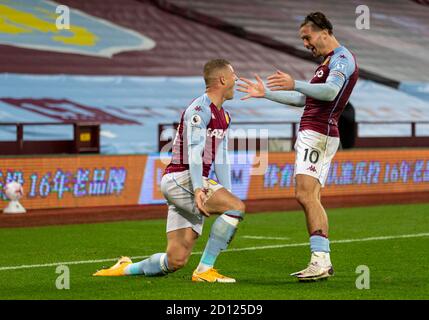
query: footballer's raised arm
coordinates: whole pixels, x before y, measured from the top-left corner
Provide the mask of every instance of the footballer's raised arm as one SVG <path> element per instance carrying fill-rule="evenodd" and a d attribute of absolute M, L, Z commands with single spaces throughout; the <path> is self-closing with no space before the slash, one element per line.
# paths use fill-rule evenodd
<path fill-rule="evenodd" d="M 314 98 L 318 100 L 327 101 L 333 101 L 337 95 L 340 90 L 342 85 L 338 88 L 338 82 L 327 82 L 322 84 L 318 84 L 308 83 L 304 81 L 300 81 L 296 80 L 290 75 L 284 72 L 278 70 L 277 72 L 273 74 L 268 77 L 267 87 L 274 92 L 280 91 L 287 92 L 295 90 L 307 96 Z"/>
<path fill-rule="evenodd" d="M 305 95 L 299 92 L 295 91 L 272 91 L 268 89 L 267 89 L 264 96 L 267 99 L 283 104 L 290 105 L 296 107 L 304 107 L 305 105 L 305 99 L 306 99 Z"/>
<path fill-rule="evenodd" d="M 248 94 L 240 99 L 245 100 L 251 98 L 265 98 L 279 103 L 297 107 L 303 107 L 305 104 L 305 95 L 301 93 L 294 91 L 288 91 L 278 92 L 272 91 L 266 87 L 261 78 L 256 74 L 255 75 L 257 82 L 253 82 L 246 78 L 239 78 L 243 82 L 238 84 L 239 88 L 237 90 L 244 93 Z"/>
<path fill-rule="evenodd" d="M 203 107 L 197 106 L 191 106 L 185 111 L 184 120 L 186 126 L 188 150 L 188 160 L 191 179 L 192 180 L 193 190 L 200 189 L 203 187 L 203 162 L 202 155 L 205 147 L 206 139 L 206 131 L 211 115 L 210 111 Z"/>

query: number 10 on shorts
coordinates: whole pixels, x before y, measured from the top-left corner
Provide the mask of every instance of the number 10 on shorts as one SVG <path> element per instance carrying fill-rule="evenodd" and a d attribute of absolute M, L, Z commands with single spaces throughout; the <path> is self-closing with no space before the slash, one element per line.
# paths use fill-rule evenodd
<path fill-rule="evenodd" d="M 310 151 L 309 150 L 311 149 L 307 148 L 304 151 L 304 162 L 306 162 L 308 158 L 311 163 L 315 164 L 318 162 L 319 158 L 319 151 L 318 151 L 314 149 Z"/>

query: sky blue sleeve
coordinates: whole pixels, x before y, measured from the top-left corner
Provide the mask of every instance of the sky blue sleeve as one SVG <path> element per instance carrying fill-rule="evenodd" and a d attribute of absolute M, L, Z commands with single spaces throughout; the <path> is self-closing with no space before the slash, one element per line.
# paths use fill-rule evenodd
<path fill-rule="evenodd" d="M 340 53 L 329 63 L 330 72 L 326 82 L 333 83 L 337 85 L 338 87 L 342 88 L 343 84 L 349 79 L 353 72 L 355 68 L 355 64 L 352 58 L 347 56 L 346 54 Z"/>
<path fill-rule="evenodd" d="M 231 175 L 231 171 L 228 152 L 228 138 L 226 133 L 224 137 L 219 145 L 216 154 L 215 162 L 214 166 L 216 175 L 220 184 L 224 187 L 231 192 L 232 190 Z"/>
<path fill-rule="evenodd" d="M 272 91 L 267 88 L 265 88 L 265 93 L 264 97 L 269 100 L 283 104 L 289 105 L 297 107 L 301 107 L 305 106 L 305 95 L 299 92 L 295 91 Z"/>
<path fill-rule="evenodd" d="M 187 130 L 188 158 L 189 167 L 193 190 L 203 187 L 203 180 L 202 176 L 203 172 L 203 162 L 202 155 L 204 150 L 206 139 L 206 130 L 211 117 L 211 111 L 206 108 L 199 106 L 194 107 L 192 106 L 186 110 L 184 117 L 184 122 Z"/>
<path fill-rule="evenodd" d="M 295 90 L 313 98 L 323 101 L 331 101 L 335 100 L 335 99 L 345 83 L 354 71 L 354 62 L 344 54 L 340 54 L 332 60 L 329 65 L 330 71 L 325 83 L 318 83 L 314 84 L 301 81 L 295 81 Z"/>
<path fill-rule="evenodd" d="M 311 97 L 318 100 L 325 101 L 333 101 L 336 97 L 341 89 L 342 85 L 340 87 L 337 82 L 332 82 L 327 79 L 326 83 L 309 83 L 302 81 L 295 80 L 295 90 L 300 92 L 307 96 Z"/>

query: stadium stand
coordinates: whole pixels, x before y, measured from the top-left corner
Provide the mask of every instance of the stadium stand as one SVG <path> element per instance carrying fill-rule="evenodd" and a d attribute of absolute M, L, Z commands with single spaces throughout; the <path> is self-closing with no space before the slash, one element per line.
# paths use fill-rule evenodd
<path fill-rule="evenodd" d="M 66 0 L 61 3 L 71 6 L 71 21 L 78 21 L 80 26 L 87 31 L 87 34 L 76 34 L 74 38 L 81 39 L 92 35 L 98 38 L 98 51 L 90 51 L 84 42 L 65 45 L 56 37 L 46 37 L 46 32 L 30 24 L 25 27 L 33 31 L 29 34 L 24 32 L 15 34 L 12 37 L 6 33 L 0 34 L 0 43 L 5 45 L 0 45 L 0 67 L 3 72 L 33 74 L 126 75 L 151 76 L 194 76 L 200 74 L 203 64 L 209 59 L 221 56 L 232 61 L 237 69 L 243 73 L 250 71 L 269 74 L 273 69 L 287 66 L 293 75 L 300 78 L 310 78 L 313 71 L 312 64 L 254 43 L 244 40 L 239 40 L 235 37 L 208 27 L 168 13 L 159 9 L 148 1 L 137 2 L 130 0 L 117 1 L 111 0 L 95 0 L 91 1 L 79 0 Z M 110 57 L 103 56 L 102 52 L 117 46 L 124 37 L 126 41 L 134 41 L 135 34 L 144 36 L 154 42 L 154 47 L 144 47 L 140 50 L 124 48 Z M 18 11 L 25 5 L 25 11 L 34 12 L 34 16 L 43 21 L 47 18 L 34 9 L 38 7 L 55 6 L 50 2 L 20 0 L 10 6 Z M 16 12 L 11 10 L 9 20 L 16 21 Z M 42 48 L 41 43 L 45 44 Z"/>
<path fill-rule="evenodd" d="M 158 151 L 158 124 L 175 122 L 185 106 L 205 88 L 200 77 L 142 77 L 94 76 L 88 77 L 64 75 L 48 75 L 35 77 L 30 75 L 1 75 L 0 86 L 9 94 L 0 98 L 2 122 L 69 122 L 73 121 L 101 123 L 101 152 L 111 154 L 131 154 Z M 392 136 L 411 136 L 411 122 L 429 121 L 429 102 L 400 91 L 370 81 L 360 80 L 350 101 L 355 108 L 357 122 L 406 122 L 402 124 L 360 124 L 359 135 L 363 137 Z M 232 113 L 234 128 L 242 126 L 236 123 L 249 122 L 266 123 L 259 126 L 268 129 L 271 137 L 284 138 L 291 138 L 292 134 L 290 125 L 281 124 L 268 127 L 267 122 L 279 121 L 284 122 L 298 122 L 302 111 L 298 109 L 286 108 L 279 104 L 264 100 L 241 101 L 236 99 L 227 103 L 227 107 Z M 56 136 L 65 138 L 70 130 L 56 128 L 54 132 L 50 127 L 41 127 L 26 132 L 28 139 L 52 139 Z M 417 136 L 427 136 L 429 131 L 428 124 L 417 124 Z M 7 140 L 14 137 L 13 129 L 0 127 L 3 139 Z M 159 100 L 160 91 L 165 96 Z"/>
<path fill-rule="evenodd" d="M 371 30 L 359 30 L 354 26 L 360 1 L 322 0 L 0 0 L 0 256 L 0 299 L 143 299 L 165 318 L 208 313 L 223 315 L 231 313 L 274 319 L 285 313 L 283 303 L 279 312 L 262 303 L 268 299 L 428 299 L 427 252 L 429 233 L 429 42 L 429 0 L 370 0 Z M 297 35 L 298 25 L 308 13 L 321 10 L 332 20 L 338 41 L 355 52 L 361 73 L 348 102 L 317 103 L 305 128 L 313 128 L 317 117 L 330 131 L 337 124 L 336 111 L 346 105 L 338 123 L 341 143 L 337 152 L 337 140 L 307 131 L 296 141 L 302 109 L 263 99 L 240 100 L 245 94 L 235 91 L 235 98 L 222 104 L 228 114 L 212 106 L 212 115 L 207 114 L 203 104 L 192 106 L 195 111 L 181 126 L 195 127 L 176 136 L 177 123 L 184 109 L 206 90 L 202 74 L 204 63 L 216 57 L 230 60 L 238 76 L 253 78 L 256 72 L 264 79 L 279 69 L 291 74 L 294 79 L 324 81 L 325 70 L 314 72 L 317 64 Z M 198 197 L 193 167 L 189 178 L 185 164 L 200 158 L 187 155 L 201 138 L 191 133 L 202 133 L 213 147 L 228 134 L 229 150 L 221 158 L 206 147 L 202 158 L 215 158 Z M 227 251 L 216 267 L 237 279 L 237 286 L 191 284 L 191 280 L 204 280 L 199 272 L 220 251 Z M 288 275 L 306 264 L 308 231 L 312 259 L 306 270 L 295 273 L 308 282 L 332 276 L 328 235 L 331 239 L 336 277 L 328 285 L 295 285 Z M 90 275 L 162 274 L 170 278 L 95 279 Z M 203 220 L 199 199 L 211 211 L 198 244 L 192 246 Z M 71 28 L 61 29 L 57 23 L 59 7 L 70 13 Z M 343 69 L 335 71 L 337 82 L 346 77 L 340 96 L 356 78 Z M 324 54 L 338 44 L 328 36 L 325 48 L 317 48 Z M 176 274 L 170 274 L 187 263 L 189 255 L 180 253 L 191 253 L 188 267 Z M 121 258 L 110 271 L 99 271 L 114 263 L 120 254 Z M 201 262 L 192 275 L 191 268 L 201 254 Z M 178 143 L 172 156 L 169 147 L 174 139 Z M 233 196 L 223 189 L 213 196 L 220 182 Z M 166 230 L 168 234 L 167 254 L 163 254 Z M 208 130 L 195 129 L 210 120 Z M 227 81 L 227 94 L 231 93 L 233 81 Z M 164 307 L 155 301 L 175 301 Z M 215 102 L 228 96 L 209 96 Z M 318 87 L 329 96 L 328 86 Z"/>
<path fill-rule="evenodd" d="M 411 0 L 414 1 L 416 3 L 423 5 L 429 6 L 429 1 L 427 0 Z"/>
<path fill-rule="evenodd" d="M 7 32 L 0 34 L 0 62 L 3 73 L 0 78 L 0 84 L 3 89 L 0 99 L 2 122 L 96 122 L 101 124 L 101 152 L 111 154 L 129 154 L 158 151 L 158 124 L 174 122 L 187 103 L 205 89 L 200 76 L 202 66 L 208 59 L 221 56 L 231 60 L 239 75 L 251 76 L 255 72 L 266 76 L 278 68 L 286 70 L 298 79 L 309 79 L 314 71 L 315 62 L 302 58 L 303 48 L 296 35 L 296 26 L 302 18 L 295 12 L 307 12 L 306 2 L 294 2 L 295 8 L 289 3 L 283 6 L 279 1 L 262 2 L 254 1 L 246 4 L 246 10 L 241 10 L 243 2 L 230 2 L 178 1 L 104 1 L 90 1 L 63 1 L 72 8 L 72 19 L 86 32 L 76 33 L 66 42 L 60 33 L 51 38 L 39 27 L 28 22 L 31 33 L 19 32 L 12 37 Z M 367 40 L 359 40 L 355 27 L 345 25 L 338 12 L 350 11 L 345 3 L 334 12 L 327 2 L 319 7 L 332 15 L 339 38 L 356 51 L 361 67 L 380 73 L 381 78 L 390 77 L 389 68 L 385 63 L 394 61 L 399 75 L 395 79 L 401 80 L 400 91 L 366 80 L 360 80 L 351 98 L 355 111 L 355 120 L 359 122 L 399 122 L 403 124 L 359 124 L 357 132 L 360 137 L 396 137 L 427 136 L 429 128 L 425 121 L 429 121 L 429 104 L 424 80 L 428 73 L 422 72 L 429 59 L 424 56 L 398 59 L 397 50 L 386 50 L 372 32 Z M 232 113 L 234 123 L 264 122 L 272 138 L 291 138 L 293 134 L 291 122 L 298 122 L 302 110 L 291 110 L 265 100 L 241 101 L 237 99 L 226 104 Z M 375 16 L 375 22 L 383 24 L 384 36 L 395 30 L 394 46 L 408 45 L 408 32 L 419 34 L 426 32 L 421 28 L 400 30 L 401 21 L 413 21 L 414 25 L 424 24 L 420 12 L 410 14 L 417 4 L 406 2 L 411 9 L 398 1 L 387 8 L 377 1 L 375 6 L 394 13 L 402 12 L 405 18 L 389 22 Z M 55 4 L 49 2 L 20 0 L 9 7 L 8 16 L 14 26 L 19 25 L 16 13 L 22 10 L 41 20 L 53 23 L 36 8 L 47 9 Z M 195 19 L 217 14 L 223 9 L 222 20 L 242 26 L 242 39 L 226 30 L 209 26 Z M 34 140 L 58 138 L 63 140 L 70 132 L 41 126 L 26 131 L 24 136 Z M 245 38 L 245 31 L 257 33 L 279 41 L 295 49 L 286 53 L 259 43 Z M 15 135 L 14 128 L 1 126 L 2 140 L 11 140 Z M 182 13 L 196 12 L 191 18 L 166 11 L 173 11 L 171 7 L 187 9 Z M 96 47 L 84 45 L 90 35 L 98 39 Z M 414 46 L 425 48 L 427 44 L 410 39 Z M 276 125 L 267 125 L 274 119 L 283 123 Z M 375 51 L 368 47 L 375 40 Z M 413 129 L 411 122 L 418 122 Z"/>
<path fill-rule="evenodd" d="M 108 156 L 9 157 L 1 159 L 0 184 L 13 178 L 25 180 L 24 188 L 32 195 L 23 201 L 25 208 L 42 210 L 24 217 L 0 217 L 0 226 L 54 224 L 81 221 L 97 221 L 159 217 L 166 213 L 163 206 L 142 209 L 142 205 L 164 203 L 157 185 L 163 167 L 159 154 L 159 125 L 171 126 L 189 102 L 205 89 L 200 73 L 204 63 L 211 58 L 224 57 L 232 62 L 238 74 L 250 77 L 256 72 L 265 77 L 277 69 L 285 70 L 298 79 L 310 79 L 317 64 L 303 49 L 296 35 L 296 26 L 303 17 L 293 12 L 309 12 L 306 1 L 281 2 L 272 0 L 246 2 L 246 10 L 241 10 L 244 2 L 168 1 L 64 0 L 63 4 L 70 6 L 72 27 L 70 31 L 57 31 L 52 13 L 58 3 L 38 0 L 19 0 L 0 4 L 3 21 L 0 37 L 0 121 L 9 125 L 0 125 L 0 145 L 14 139 L 18 134 L 16 123 L 55 123 L 51 126 L 23 125 L 22 139 L 38 142 L 49 140 L 69 141 L 73 140 L 73 124 L 84 126 L 100 124 L 100 152 Z M 367 40 L 359 38 L 353 26 L 345 26 L 340 13 L 348 8 L 345 3 L 333 12 L 328 8 L 329 0 L 319 7 L 331 14 L 339 32 L 339 39 L 356 51 L 360 65 L 367 73 L 357 83 L 342 123 L 343 147 L 388 146 L 427 146 L 429 134 L 429 113 L 427 58 L 408 54 L 396 63 L 399 76 L 393 77 L 386 65 L 399 58 L 397 50 L 388 50 L 386 44 L 371 33 Z M 413 154 L 398 151 L 402 161 L 400 167 L 392 166 L 384 154 L 358 152 L 351 164 L 345 154 L 334 165 L 335 169 L 330 177 L 331 195 L 326 201 L 332 206 L 359 204 L 366 202 L 409 201 L 409 194 L 399 192 L 390 197 L 369 196 L 364 181 L 365 167 L 376 171 L 373 162 L 385 167 L 385 177 L 395 192 L 405 190 L 397 187 L 398 171 L 402 174 L 412 165 L 417 170 L 413 177 L 421 194 L 413 194 L 412 199 L 419 202 L 427 196 L 420 184 L 423 163 L 413 164 Z M 244 132 L 245 137 L 259 134 L 257 130 L 269 129 L 270 151 L 287 151 L 291 149 L 294 133 L 302 111 L 262 99 L 245 101 L 236 99 L 225 104 L 233 117 L 232 137 L 243 138 L 243 132 L 235 129 L 259 129 Z M 292 153 L 276 153 L 279 163 L 271 163 L 269 169 L 261 179 L 251 180 L 249 163 L 234 166 L 233 187 L 238 196 L 251 202 L 252 211 L 261 211 L 270 206 L 280 210 L 297 209 L 297 204 L 292 195 L 290 180 Z M 408 20 L 422 36 L 427 32 L 418 26 L 428 24 L 421 19 L 421 13 L 411 14 L 402 1 L 394 1 L 390 8 L 381 7 L 383 12 L 403 12 L 404 17 L 390 22 L 375 16 L 379 24 L 392 24 L 396 31 L 392 46 L 408 46 L 407 29 L 399 32 L 397 26 Z M 376 27 L 379 37 L 386 36 L 390 29 Z M 172 138 L 175 132 L 166 130 L 161 136 L 167 140 Z M 412 8 L 418 7 L 423 11 L 427 7 L 411 2 L 405 2 Z M 419 41 L 409 48 L 425 48 L 426 44 Z M 351 165 L 356 165 L 355 177 L 348 174 Z M 373 54 L 369 45 L 372 41 L 377 52 Z M 55 208 L 62 208 L 60 220 Z M 364 191 L 357 197 L 355 187 Z M 341 185 L 351 182 L 348 190 Z M 249 153 L 247 161 L 257 154 Z M 221 18 L 217 10 L 224 10 Z M 408 62 L 411 69 L 403 69 Z"/>
<path fill-rule="evenodd" d="M 429 8 L 406 0 L 382 1 L 384 0 L 370 1 L 370 12 L 372 32 L 358 31 L 354 22 L 357 16 L 355 12 L 357 3 L 348 1 L 340 2 L 333 0 L 318 2 L 316 6 L 313 1 L 283 1 L 279 0 L 259 1 L 252 1 L 240 0 L 232 2 L 227 0 L 222 0 L 214 2 L 198 0 L 167 0 L 157 1 L 158 5 L 183 16 L 196 17 L 200 14 L 217 18 L 229 24 L 229 31 L 234 32 L 239 29 L 242 34 L 250 33 L 256 41 L 263 36 L 272 40 L 279 41 L 300 50 L 304 51 L 301 40 L 297 36 L 297 26 L 304 19 L 303 12 L 322 11 L 330 17 L 335 27 L 334 32 L 344 45 L 352 50 L 359 59 L 361 74 L 371 78 L 383 79 L 388 82 L 394 83 L 398 81 L 429 81 L 429 59 L 426 53 L 429 49 L 428 41 L 420 41 L 428 37 L 427 19 L 429 12 Z"/>

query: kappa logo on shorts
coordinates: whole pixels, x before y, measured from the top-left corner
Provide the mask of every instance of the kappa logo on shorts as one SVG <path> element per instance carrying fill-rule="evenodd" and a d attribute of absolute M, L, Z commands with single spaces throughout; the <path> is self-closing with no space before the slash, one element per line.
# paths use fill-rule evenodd
<path fill-rule="evenodd" d="M 309 166 L 306 170 L 316 173 L 317 173 L 317 171 L 315 167 L 316 166 L 310 165 L 312 166 Z"/>

